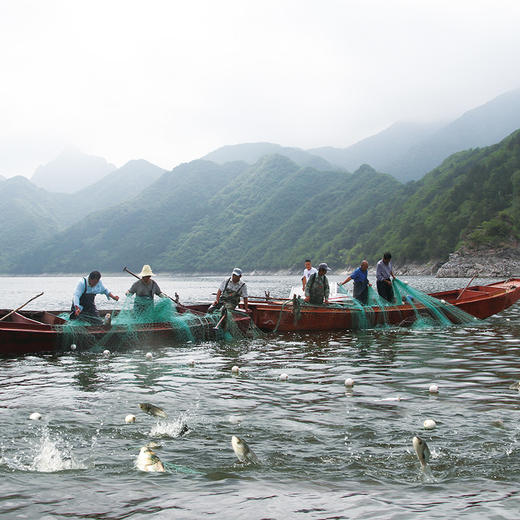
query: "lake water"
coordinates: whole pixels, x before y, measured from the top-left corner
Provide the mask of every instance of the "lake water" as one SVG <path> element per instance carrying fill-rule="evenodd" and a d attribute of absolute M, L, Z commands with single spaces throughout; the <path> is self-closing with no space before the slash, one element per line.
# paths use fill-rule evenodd
<path fill-rule="evenodd" d="M 56 519 L 190 518 L 400 518 L 518 518 L 520 507 L 520 392 L 508 388 L 520 378 L 520 306 L 515 306 L 485 321 L 447 328 L 374 330 L 324 334 L 267 335 L 259 339 L 226 343 L 212 342 L 157 346 L 138 345 L 105 356 L 96 352 L 0 359 L 0 518 Z M 68 308 L 77 277 L 1 277 L 0 308 L 14 308 L 41 291 L 46 293 L 27 308 Z M 172 295 L 177 291 L 184 303 L 211 299 L 223 277 L 184 278 L 161 276 L 157 280 L 162 290 Z M 250 294 L 286 296 L 299 277 L 246 276 Z M 143 473 L 133 466 L 140 448 L 153 439 L 163 446 L 156 450 L 167 469 L 166 473 Z M 261 460 L 260 466 L 239 465 L 231 447 L 231 435 L 243 437 Z M 468 280 L 439 280 L 428 277 L 407 277 L 412 286 L 429 291 L 465 286 Z M 416 433 L 431 447 L 430 471 L 422 471 L 411 444 Z M 133 280 L 129 277 L 107 276 L 102 279 L 115 294 L 123 295 Z M 159 420 L 140 411 L 139 402 L 150 402 L 167 410 L 170 418 Z M 435 419 L 435 430 L 423 429 L 424 419 Z M 124 417 L 131 412 L 137 416 L 136 424 L 125 424 Z M 347 376 L 356 380 L 352 392 L 343 385 Z M 439 394 L 431 396 L 427 388 L 434 382 L 439 385 Z M 42 421 L 28 420 L 32 412 L 42 413 Z M 237 376 L 230 372 L 235 364 L 242 369 Z M 110 306 L 98 295 L 99 308 Z M 278 381 L 280 373 L 288 373 L 288 381 Z M 189 426 L 188 434 L 180 435 L 182 424 Z"/>

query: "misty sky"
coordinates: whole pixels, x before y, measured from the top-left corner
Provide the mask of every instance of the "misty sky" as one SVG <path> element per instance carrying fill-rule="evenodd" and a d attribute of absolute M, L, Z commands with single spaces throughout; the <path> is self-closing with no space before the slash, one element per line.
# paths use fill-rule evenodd
<path fill-rule="evenodd" d="M 54 158 L 67 144 L 121 166 L 130 159 L 144 158 L 168 170 L 185 161 L 193 160 L 225 144 L 264 141 L 305 148 L 327 145 L 344 147 L 381 130 L 398 120 L 427 121 L 450 119 L 509 90 L 520 87 L 520 1 L 359 0 L 355 1 L 259 0 L 155 1 L 111 0 L 0 0 L 0 173 L 6 176 L 21 174 L 30 176 L 38 165 Z"/>

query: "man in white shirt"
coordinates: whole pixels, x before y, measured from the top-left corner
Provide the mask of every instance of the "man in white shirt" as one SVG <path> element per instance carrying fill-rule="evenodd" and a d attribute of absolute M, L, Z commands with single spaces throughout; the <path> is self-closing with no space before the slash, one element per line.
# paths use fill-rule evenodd
<path fill-rule="evenodd" d="M 302 281 L 302 287 L 304 294 L 305 292 L 306 285 L 311 275 L 318 272 L 316 268 L 312 267 L 311 260 L 306 258 L 305 263 L 305 268 L 303 272 Z"/>

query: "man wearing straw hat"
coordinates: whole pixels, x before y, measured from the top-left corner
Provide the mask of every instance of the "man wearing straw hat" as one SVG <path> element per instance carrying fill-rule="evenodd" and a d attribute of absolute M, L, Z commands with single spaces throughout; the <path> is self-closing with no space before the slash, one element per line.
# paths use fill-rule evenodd
<path fill-rule="evenodd" d="M 166 297 L 166 295 L 162 293 L 157 283 L 150 278 L 154 275 L 150 266 L 151 265 L 144 264 L 141 271 L 139 274 L 140 279 L 135 282 L 126 293 L 126 295 L 135 295 L 134 311 L 141 313 L 154 307 L 154 295 L 161 297 Z"/>

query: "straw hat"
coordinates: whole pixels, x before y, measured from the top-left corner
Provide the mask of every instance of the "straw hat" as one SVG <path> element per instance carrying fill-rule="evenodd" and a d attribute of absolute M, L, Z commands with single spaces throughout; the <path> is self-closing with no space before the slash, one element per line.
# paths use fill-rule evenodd
<path fill-rule="evenodd" d="M 141 272 L 139 275 L 141 277 L 150 276 L 154 276 L 154 273 L 153 273 L 151 268 L 150 265 L 144 264 L 146 265 L 143 265 Z"/>

